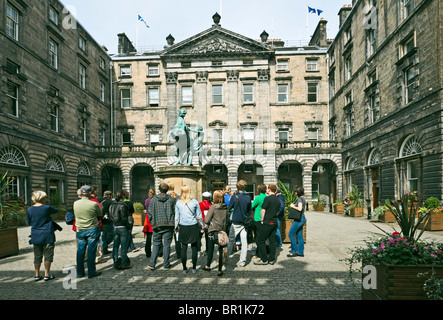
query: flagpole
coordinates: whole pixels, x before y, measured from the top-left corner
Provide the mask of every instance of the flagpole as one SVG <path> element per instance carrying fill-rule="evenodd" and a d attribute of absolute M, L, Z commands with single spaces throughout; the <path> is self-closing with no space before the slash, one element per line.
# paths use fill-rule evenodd
<path fill-rule="evenodd" d="M 309 33 L 308 22 L 309 12 L 309 8 L 306 12 L 306 31 L 307 39 L 309 39 Z"/>
<path fill-rule="evenodd" d="M 139 29 L 138 31 L 139 23 L 139 15 L 137 12 L 137 16 L 136 31 L 136 43 L 135 48 L 137 53 L 138 52 L 139 42 Z"/>

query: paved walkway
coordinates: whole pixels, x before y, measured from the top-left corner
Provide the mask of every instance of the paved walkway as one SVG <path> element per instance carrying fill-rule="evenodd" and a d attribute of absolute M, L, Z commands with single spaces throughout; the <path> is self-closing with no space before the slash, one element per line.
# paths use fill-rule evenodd
<path fill-rule="evenodd" d="M 347 257 L 347 249 L 359 245 L 373 233 L 381 233 L 368 219 L 337 215 L 327 212 L 316 212 L 310 211 L 306 213 L 308 221 L 307 238 L 304 258 L 288 258 L 289 244 L 284 244 L 283 250 L 279 254 L 275 265 L 257 266 L 251 260 L 251 250 L 248 251 L 248 265 L 243 268 L 237 266 L 239 252 L 235 253 L 228 262 L 223 276 L 218 278 L 216 270 L 209 272 L 199 271 L 195 274 L 190 273 L 183 275 L 180 261 L 176 259 L 175 250 L 172 249 L 172 268 L 166 271 L 161 267 L 153 271 L 148 268 L 148 262 L 143 249 L 138 252 L 129 254 L 133 268 L 123 271 L 113 269 L 110 254 L 106 263 L 97 265 L 97 269 L 103 272 L 101 276 L 91 279 L 86 278 L 78 279 L 75 289 L 65 289 L 63 283 L 67 273 L 63 273 L 64 269 L 75 265 L 76 245 L 74 239 L 75 235 L 70 226 L 60 223 L 64 229 L 56 234 L 57 239 L 52 273 L 56 276 L 56 280 L 34 282 L 33 259 L 32 246 L 27 243 L 31 227 L 22 227 L 18 228 L 20 251 L 18 255 L 0 259 L 0 300 L 174 300 L 357 300 L 361 298 L 359 289 L 355 288 L 348 280 L 347 266 L 340 260 Z M 134 227 L 135 245 L 144 249 L 144 240 L 141 227 Z M 432 238 L 443 241 L 443 232 L 426 232 L 424 238 Z M 376 224 L 390 231 L 391 227 L 377 221 Z M 199 266 L 204 266 L 206 256 L 199 259 Z M 162 258 L 158 258 L 157 265 L 162 267 Z"/>

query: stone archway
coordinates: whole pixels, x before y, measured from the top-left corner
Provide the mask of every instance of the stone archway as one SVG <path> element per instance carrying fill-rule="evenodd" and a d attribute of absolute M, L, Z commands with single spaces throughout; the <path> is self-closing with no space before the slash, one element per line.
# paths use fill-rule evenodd
<path fill-rule="evenodd" d="M 337 200 L 339 196 L 338 187 L 338 167 L 336 163 L 331 160 L 326 159 L 322 159 L 315 162 L 312 167 L 311 171 L 312 173 L 312 181 L 311 185 L 312 197 L 313 199 L 318 191 L 325 202 L 326 200 L 326 204 L 332 205 L 333 202 Z"/>
<path fill-rule="evenodd" d="M 264 183 L 264 170 L 263 166 L 259 163 L 255 161 L 246 161 L 241 163 L 237 170 L 237 174 L 238 180 L 244 180 L 248 183 L 246 191 L 251 197 L 253 200 L 256 194 L 257 196 L 257 186 Z"/>
<path fill-rule="evenodd" d="M 206 164 L 202 169 L 205 170 L 205 174 L 202 187 L 203 191 L 208 191 L 212 193 L 216 190 L 223 190 L 224 186 L 228 185 L 228 169 L 226 165 L 219 163 L 221 164 Z"/>
<path fill-rule="evenodd" d="M 140 163 L 133 166 L 131 170 L 131 181 L 130 186 L 131 184 L 130 198 L 132 202 L 138 202 L 143 203 L 148 196 L 148 190 L 151 188 L 155 190 L 155 182 L 154 169 L 148 164 Z"/>
<path fill-rule="evenodd" d="M 102 195 L 104 191 L 108 190 L 112 191 L 114 195 L 117 191 L 122 189 L 123 181 L 123 177 L 122 170 L 117 165 L 113 164 L 105 164 L 102 169 L 101 172 L 101 187 Z"/>
<path fill-rule="evenodd" d="M 281 163 L 278 168 L 277 173 L 277 179 L 283 183 L 286 187 L 293 191 L 296 186 L 303 186 L 303 167 L 298 161 L 294 160 L 286 160 Z"/>

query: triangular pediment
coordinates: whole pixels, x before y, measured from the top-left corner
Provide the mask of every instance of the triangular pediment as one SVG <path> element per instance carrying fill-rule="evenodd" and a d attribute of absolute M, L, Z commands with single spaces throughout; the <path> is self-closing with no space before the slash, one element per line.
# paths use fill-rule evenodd
<path fill-rule="evenodd" d="M 214 27 L 165 49 L 161 55 L 165 57 L 205 56 L 210 55 L 210 56 L 231 55 L 268 55 L 274 52 L 272 49 L 256 41 L 219 27 Z"/>

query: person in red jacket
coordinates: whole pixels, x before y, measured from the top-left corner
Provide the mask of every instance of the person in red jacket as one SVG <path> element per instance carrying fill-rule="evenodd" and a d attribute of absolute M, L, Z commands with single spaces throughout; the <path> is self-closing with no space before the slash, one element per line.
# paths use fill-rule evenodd
<path fill-rule="evenodd" d="M 210 192 L 204 192 L 202 195 L 202 202 L 199 203 L 200 208 L 202 213 L 202 217 L 203 221 L 205 220 L 205 216 L 209 209 L 212 205 L 211 198 L 212 197 Z M 205 238 L 205 244 L 206 246 L 205 253 L 207 253 L 208 236 L 208 232 L 206 228 L 204 232 Z M 201 251 L 201 238 L 198 244 L 198 251 Z"/>

